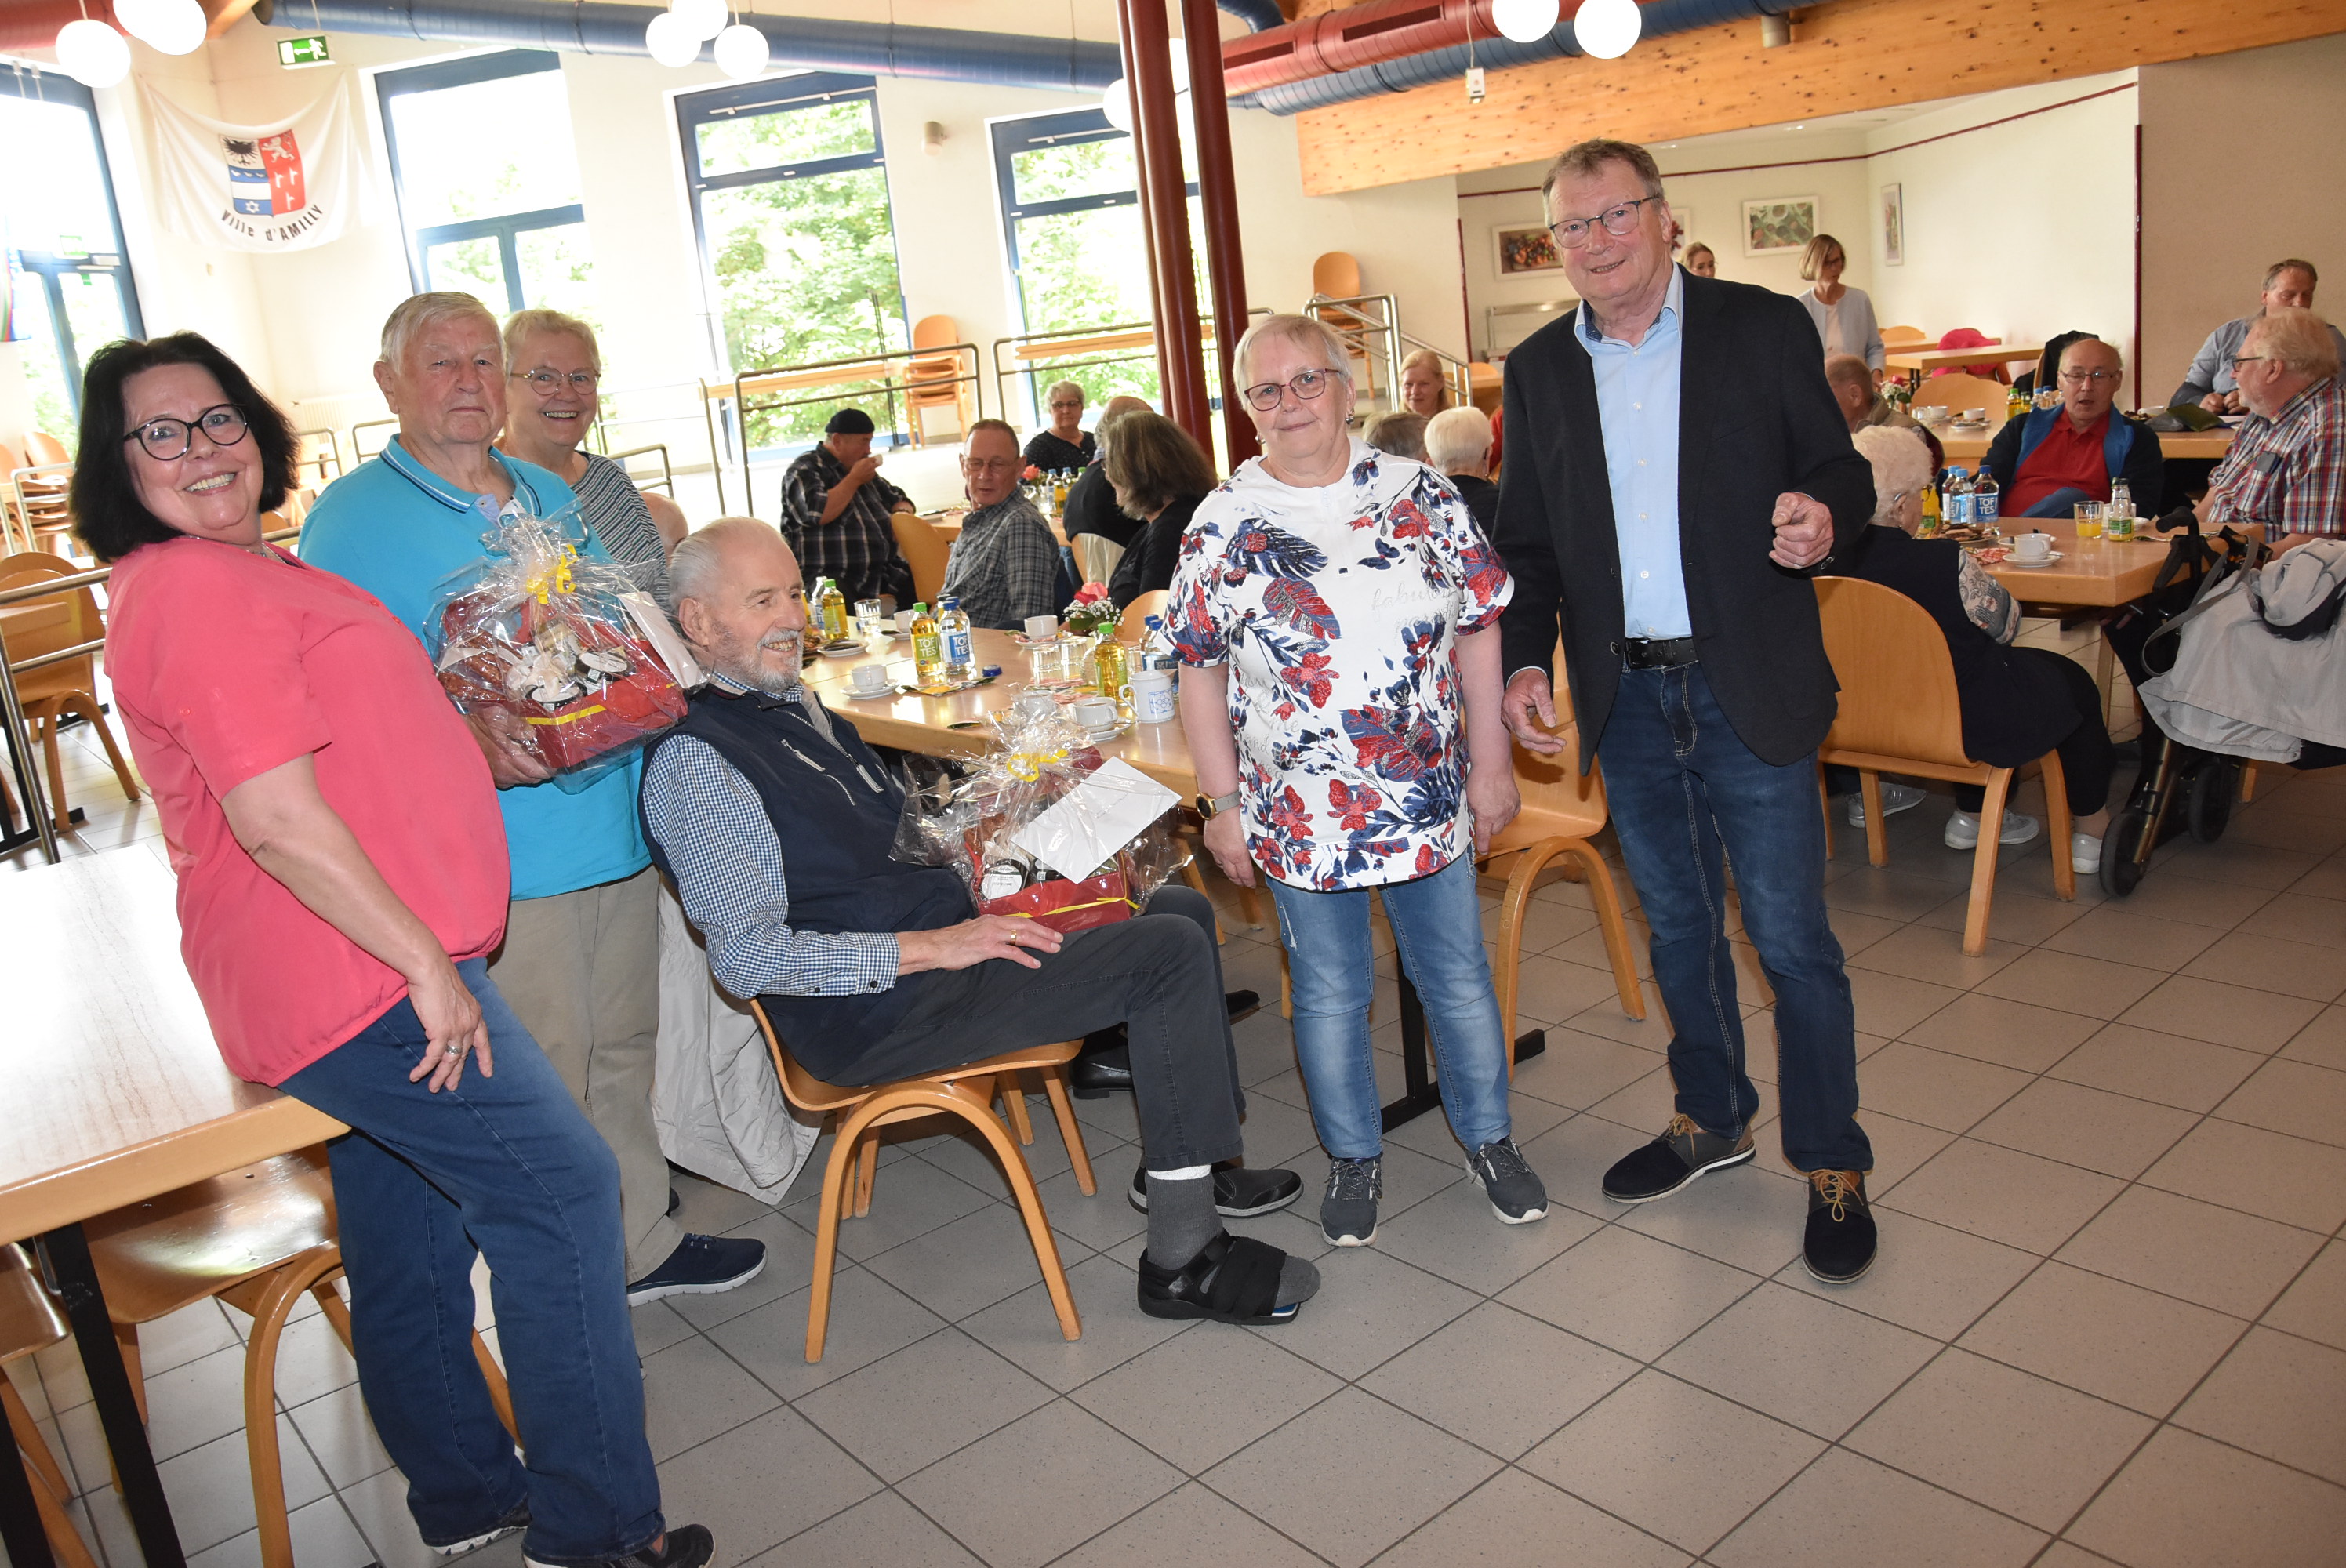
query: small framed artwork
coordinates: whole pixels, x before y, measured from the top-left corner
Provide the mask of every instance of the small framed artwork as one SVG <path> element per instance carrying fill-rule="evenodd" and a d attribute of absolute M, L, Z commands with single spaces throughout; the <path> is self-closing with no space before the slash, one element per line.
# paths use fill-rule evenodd
<path fill-rule="evenodd" d="M 1885 260 L 1887 265 L 1902 265 L 1903 235 L 1902 184 L 1893 183 L 1880 188 L 1880 218 Z"/>
<path fill-rule="evenodd" d="M 1745 256 L 1760 256 L 1800 251 L 1817 233 L 1817 199 L 1811 196 L 1745 201 L 1742 205 Z"/>
<path fill-rule="evenodd" d="M 1496 271 L 1502 278 L 1562 270 L 1562 263 L 1547 229 L 1535 225 L 1520 227 L 1494 227 L 1494 233 Z"/>
<path fill-rule="evenodd" d="M 1679 252 L 1697 242 L 1694 209 L 1672 204 L 1669 210 L 1677 226 L 1676 246 Z"/>

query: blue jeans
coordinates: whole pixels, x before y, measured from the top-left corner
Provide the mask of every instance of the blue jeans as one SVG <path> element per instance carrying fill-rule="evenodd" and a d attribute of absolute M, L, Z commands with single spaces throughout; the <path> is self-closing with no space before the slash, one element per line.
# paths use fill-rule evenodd
<path fill-rule="evenodd" d="M 1746 1067 L 1744 1037 L 1728 932 L 1721 851 L 1732 862 L 1743 921 L 1775 993 L 1783 1151 L 1796 1169 L 1871 1169 L 1871 1146 L 1859 1125 L 1851 993 L 1821 896 L 1824 845 L 1813 755 L 1780 768 L 1755 756 L 1730 728 L 1698 664 L 1668 671 L 1625 670 L 1599 748 L 1614 825 L 1649 926 L 1655 976 L 1675 1032 L 1668 1051 L 1678 1111 L 1714 1134 L 1739 1138 L 1759 1106 Z"/>
<path fill-rule="evenodd" d="M 1457 1138 L 1470 1151 L 1510 1135 L 1506 1047 L 1483 941 L 1472 855 L 1463 855 L 1436 874 L 1377 889 L 1395 936 L 1404 971 L 1420 993 L 1446 1115 Z M 1320 1141 L 1331 1158 L 1368 1159 L 1381 1151 L 1382 1126 L 1369 1025 L 1373 975 L 1368 889 L 1318 892 L 1272 880 L 1270 885 L 1290 963 L 1295 1045 Z"/>
<path fill-rule="evenodd" d="M 458 1086 L 434 1095 L 408 1077 L 428 1043 L 412 1003 L 403 999 L 341 1047 L 284 1082 L 282 1090 L 355 1129 L 332 1145 L 332 1167 L 361 1387 L 380 1438 L 408 1481 L 408 1505 L 425 1543 L 446 1544 L 485 1532 L 525 1498 L 534 1522 L 523 1544 L 530 1559 L 556 1565 L 591 1563 L 637 1552 L 663 1532 L 638 1357 L 628 1318 L 617 1161 L 475 959 L 458 971 L 481 1004 L 492 1043 L 494 1077 L 469 1064 Z M 499 1337 L 527 1466 L 497 1419 L 470 1346 L 474 1307 L 470 1275 L 476 1249 L 489 1263 Z"/>

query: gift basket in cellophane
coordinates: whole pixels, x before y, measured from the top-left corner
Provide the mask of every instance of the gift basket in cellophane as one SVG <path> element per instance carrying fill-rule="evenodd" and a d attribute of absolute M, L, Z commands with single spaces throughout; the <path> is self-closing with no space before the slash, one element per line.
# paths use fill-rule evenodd
<path fill-rule="evenodd" d="M 895 859 L 919 864 L 953 866 L 967 881 L 980 912 L 1031 918 L 1064 932 L 1127 919 L 1190 859 L 1187 845 L 1174 830 L 1175 793 L 1122 761 L 1105 758 L 1052 700 L 1010 708 L 991 717 L 994 747 L 981 757 L 938 769 L 909 791 L 894 849 Z"/>
<path fill-rule="evenodd" d="M 688 690 L 704 678 L 687 647 L 640 581 L 638 570 L 582 555 L 576 532 L 509 502 L 486 541 L 488 555 L 443 581 L 427 623 L 427 645 L 442 684 L 462 713 L 485 719 L 509 743 L 543 761 L 565 790 L 581 789 L 686 716 Z"/>

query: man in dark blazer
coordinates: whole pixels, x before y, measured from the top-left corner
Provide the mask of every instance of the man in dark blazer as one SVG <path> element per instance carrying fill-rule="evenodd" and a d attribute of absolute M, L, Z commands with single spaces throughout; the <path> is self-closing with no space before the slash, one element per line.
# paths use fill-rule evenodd
<path fill-rule="evenodd" d="M 1650 927 L 1655 975 L 1675 1030 L 1669 1049 L 1678 1113 L 1662 1135 L 1611 1168 L 1603 1187 L 1616 1202 L 1647 1202 L 1753 1156 L 1758 1097 L 1746 1070 L 1720 861 L 1731 861 L 1743 921 L 1775 992 L 1784 1154 L 1812 1183 L 1803 1253 L 1811 1274 L 1831 1283 L 1856 1278 L 1872 1262 L 1876 1235 L 1862 1188 L 1872 1150 L 1855 1118 L 1858 1102 L 1851 994 L 1821 896 L 1824 843 L 1813 756 L 1836 715 L 1836 691 L 1809 575 L 1863 529 L 1874 507 L 1872 477 L 1824 378 L 1806 314 L 1790 296 L 1684 273 L 1670 261 L 1671 217 L 1651 155 L 1633 144 L 1591 140 L 1561 154 L 1543 188 L 1547 218 L 1582 307 L 1525 341 L 1506 361 L 1504 416 L 1511 444 L 1494 540 L 1517 585 L 1502 626 L 1507 725 L 1529 750 L 1558 750 L 1549 673 L 1560 638 L 1585 759 L 1603 761 L 1615 828 Z"/>

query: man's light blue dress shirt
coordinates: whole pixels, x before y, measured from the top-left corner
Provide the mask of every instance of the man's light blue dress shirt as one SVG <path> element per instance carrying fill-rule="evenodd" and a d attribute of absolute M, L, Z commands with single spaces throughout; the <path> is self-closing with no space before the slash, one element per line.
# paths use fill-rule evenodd
<path fill-rule="evenodd" d="M 1576 317 L 1575 337 L 1591 358 L 1615 520 L 1623 591 L 1626 635 L 1631 638 L 1670 639 L 1692 635 L 1683 575 L 1678 518 L 1683 273 L 1675 268 L 1660 315 L 1637 345 L 1604 336 L 1586 300 Z"/>

